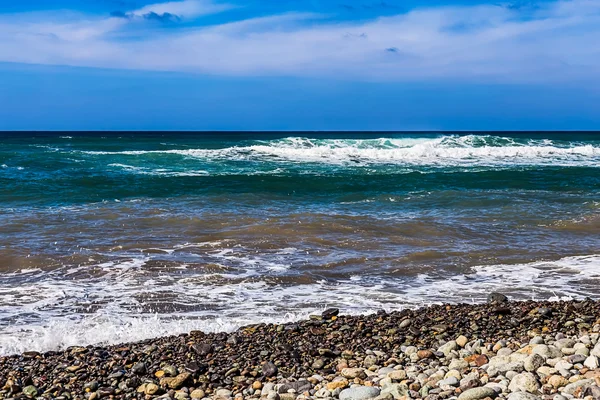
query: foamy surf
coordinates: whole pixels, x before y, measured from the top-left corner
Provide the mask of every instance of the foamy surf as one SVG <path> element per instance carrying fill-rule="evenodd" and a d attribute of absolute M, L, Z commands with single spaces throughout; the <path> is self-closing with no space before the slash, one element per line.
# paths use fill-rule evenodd
<path fill-rule="evenodd" d="M 415 279 L 366 273 L 337 281 L 322 280 L 306 284 L 278 284 L 265 278 L 264 269 L 270 269 L 270 274 L 285 274 L 279 270 L 253 263 L 248 264 L 249 268 L 258 268 L 262 273 L 246 273 L 240 282 L 238 274 L 223 275 L 215 279 L 213 275 L 181 275 L 174 272 L 161 274 L 148 280 L 144 266 L 148 259 L 131 260 L 111 265 L 99 265 L 109 273 L 96 280 L 66 280 L 59 277 L 42 279 L 34 284 L 11 288 L 14 297 L 3 293 L 3 320 L 13 321 L 4 325 L 0 337 L 0 355 L 30 350 L 54 350 L 73 345 L 108 344 L 142 340 L 151 337 L 171 335 L 198 329 L 209 332 L 234 330 L 248 324 L 264 322 L 282 323 L 304 318 L 327 307 L 339 307 L 347 314 L 364 314 L 383 309 L 389 311 L 440 303 L 482 302 L 491 291 L 501 291 L 514 299 L 556 300 L 600 296 L 600 254 L 521 264 L 478 265 L 465 274 L 419 274 Z M 173 308 L 161 304 L 161 300 L 174 304 Z M 158 309 L 152 310 L 153 302 Z M 281 249 L 286 254 L 290 249 Z"/>

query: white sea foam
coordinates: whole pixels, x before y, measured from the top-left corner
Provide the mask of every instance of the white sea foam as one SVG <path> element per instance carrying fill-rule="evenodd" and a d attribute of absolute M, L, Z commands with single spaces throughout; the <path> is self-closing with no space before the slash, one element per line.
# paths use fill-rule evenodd
<path fill-rule="evenodd" d="M 122 151 L 116 152 L 90 151 L 82 152 L 90 155 L 111 155 L 140 156 L 152 154 L 176 155 L 208 161 L 233 160 L 248 161 L 281 161 L 303 163 L 319 163 L 339 165 L 384 164 L 411 166 L 497 166 L 522 165 L 587 166 L 600 166 L 600 144 L 554 142 L 547 139 L 530 139 L 519 141 L 515 139 L 489 136 L 470 135 L 468 136 L 450 136 L 435 138 L 389 138 L 354 140 L 348 139 L 328 139 L 290 138 L 278 140 L 257 142 L 246 146 L 239 146 L 220 149 L 187 149 Z M 121 166 L 126 169 L 136 167 Z"/>
<path fill-rule="evenodd" d="M 160 176 L 183 177 L 204 176 L 209 175 L 209 171 L 199 170 L 173 171 L 164 168 L 154 169 L 146 167 L 139 167 L 123 164 L 117 163 L 113 163 L 108 165 L 110 167 L 114 167 L 119 168 L 128 172 L 135 174 L 147 175 Z"/>
<path fill-rule="evenodd" d="M 321 280 L 300 284 L 278 284 L 277 277 L 289 276 L 292 265 L 257 256 L 243 255 L 216 245 L 212 256 L 238 268 L 225 268 L 222 273 L 191 269 L 187 266 L 154 274 L 148 268 L 149 257 L 128 259 L 97 264 L 95 268 L 103 272 L 92 279 L 84 273 L 90 266 L 73 267 L 66 273 L 62 271 L 54 274 L 38 270 L 25 270 L 33 277 L 21 285 L 0 290 L 0 320 L 14 320 L 0 332 L 0 355 L 26 350 L 50 350 L 77 344 L 118 343 L 183 332 L 195 329 L 210 331 L 232 330 L 243 325 L 260 322 L 285 322 L 305 317 L 326 307 L 335 306 L 350 314 L 374 312 L 379 309 L 392 310 L 444 302 L 461 302 L 482 301 L 490 291 L 502 291 L 517 299 L 559 299 L 589 296 L 597 297 L 600 293 L 600 255 L 569 257 L 554 261 L 542 261 L 513 265 L 489 265 L 474 267 L 467 275 L 453 275 L 449 272 L 439 271 L 435 274 L 421 274 L 417 278 L 377 275 L 368 271 L 335 281 Z M 282 258 L 299 250 L 287 248 L 273 255 Z"/>

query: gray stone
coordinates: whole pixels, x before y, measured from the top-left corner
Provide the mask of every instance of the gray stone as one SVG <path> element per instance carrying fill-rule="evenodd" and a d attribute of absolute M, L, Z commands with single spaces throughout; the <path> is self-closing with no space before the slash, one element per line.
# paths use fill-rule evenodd
<path fill-rule="evenodd" d="M 320 398 L 326 398 L 331 397 L 331 393 L 328 389 L 324 388 L 321 389 L 315 393 L 315 397 Z"/>
<path fill-rule="evenodd" d="M 535 337 L 531 339 L 529 343 L 533 345 L 545 344 L 544 343 L 544 341 L 543 337 L 539 336 L 535 336 Z"/>
<path fill-rule="evenodd" d="M 572 348 L 574 347 L 576 343 L 574 340 L 570 339 L 559 339 L 561 340 L 557 340 L 554 342 L 554 346 L 560 350 L 561 350 L 564 348 Z"/>
<path fill-rule="evenodd" d="M 509 390 L 512 392 L 517 392 L 519 391 L 532 393 L 536 393 L 539 391 L 540 385 L 535 375 L 529 372 L 525 372 L 515 376 L 511 381 L 509 385 Z"/>
<path fill-rule="evenodd" d="M 503 374 L 509 371 L 523 372 L 524 366 L 524 362 L 520 361 L 512 362 L 509 356 L 498 356 L 492 357 L 489 361 L 489 366 L 487 370 L 489 376 L 494 377 L 500 374 Z"/>
<path fill-rule="evenodd" d="M 584 387 L 589 386 L 595 384 L 595 380 L 593 379 L 585 379 L 572 383 L 571 383 L 567 385 L 562 389 L 562 393 L 564 394 L 573 395 L 576 390 L 581 387 Z"/>
<path fill-rule="evenodd" d="M 600 357 L 600 342 L 599 344 L 595 344 L 597 345 L 591 350 L 590 354 L 597 357 Z"/>
<path fill-rule="evenodd" d="M 295 391 L 297 393 L 302 393 L 306 391 L 309 391 L 312 387 L 311 383 L 307 381 L 295 381 L 297 382 L 293 382 L 282 384 L 279 388 L 278 392 L 281 394 L 287 393 L 291 390 Z"/>
<path fill-rule="evenodd" d="M 399 384 L 395 383 L 397 384 L 391 384 L 386 386 L 381 392 L 381 394 L 391 394 L 394 398 L 395 399 L 399 399 L 404 396 L 406 396 L 408 392 L 408 388 L 407 385 L 403 384 Z"/>
<path fill-rule="evenodd" d="M 265 396 L 269 394 L 268 393 L 275 390 L 275 385 L 273 382 L 269 382 L 264 384 L 261 392 L 261 396 Z"/>
<path fill-rule="evenodd" d="M 537 396 L 530 393 L 524 392 L 515 392 L 513 393 L 512 393 L 508 396 L 508 400 L 540 400 L 541 398 Z"/>
<path fill-rule="evenodd" d="M 454 359 L 450 362 L 449 367 L 449 369 L 461 370 L 469 367 L 469 363 L 466 360 L 462 359 L 458 358 L 460 359 Z"/>
<path fill-rule="evenodd" d="M 487 301 L 490 303 L 501 303 L 506 302 L 508 301 L 508 297 L 500 293 L 495 292 L 491 292 L 487 297 Z"/>
<path fill-rule="evenodd" d="M 543 357 L 538 354 L 532 354 L 523 361 L 523 366 L 525 369 L 525 371 L 531 372 L 535 371 L 545 363 L 544 357 Z"/>
<path fill-rule="evenodd" d="M 562 353 L 556 347 L 540 344 L 542 345 L 536 345 L 532 350 L 532 354 L 538 354 L 545 358 L 546 359 L 552 359 L 557 358 L 562 356 Z"/>
<path fill-rule="evenodd" d="M 567 361 L 573 364 L 583 363 L 586 359 L 586 356 L 582 354 L 575 354 L 566 358 Z"/>
<path fill-rule="evenodd" d="M 590 369 L 597 369 L 599 366 L 598 358 L 595 356 L 591 356 L 587 357 L 584 363 L 584 366 L 588 367 Z"/>
<path fill-rule="evenodd" d="M 487 387 L 477 387 L 475 388 L 469 389 L 460 394 L 457 400 L 479 400 L 488 397 L 494 398 L 498 395 L 494 389 Z"/>
<path fill-rule="evenodd" d="M 406 319 L 402 321 L 399 326 L 402 329 L 406 328 L 411 325 L 411 321 L 410 319 Z"/>
<path fill-rule="evenodd" d="M 271 377 L 276 375 L 278 371 L 278 368 L 271 362 L 267 362 L 262 366 L 262 370 L 263 374 L 267 377 Z"/>
<path fill-rule="evenodd" d="M 438 384 L 440 387 L 443 386 L 458 386 L 460 382 L 456 377 L 449 377 L 449 378 L 439 381 Z"/>
<path fill-rule="evenodd" d="M 232 393 L 230 390 L 226 389 L 220 389 L 215 392 L 217 397 L 223 397 L 225 398 L 232 397 Z"/>
<path fill-rule="evenodd" d="M 366 356 L 363 362 L 364 367 L 367 368 L 377 364 L 377 357 L 373 355 L 370 355 Z"/>
<path fill-rule="evenodd" d="M 442 352 L 446 356 L 448 356 L 449 355 L 451 351 L 455 350 L 458 348 L 458 344 L 453 340 L 450 341 L 438 348 L 438 351 Z"/>
<path fill-rule="evenodd" d="M 591 397 L 595 400 L 600 399 L 600 387 L 596 385 L 591 385 L 586 388 L 583 394 L 584 398 L 587 397 Z"/>
<path fill-rule="evenodd" d="M 374 398 L 380 395 L 380 389 L 375 387 L 361 386 L 356 387 L 348 388 L 340 392 L 339 397 L 340 400 L 365 400 Z"/>

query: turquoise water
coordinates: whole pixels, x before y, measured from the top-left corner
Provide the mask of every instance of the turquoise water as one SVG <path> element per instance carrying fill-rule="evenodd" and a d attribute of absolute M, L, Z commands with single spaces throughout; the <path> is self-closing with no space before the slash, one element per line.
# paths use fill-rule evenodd
<path fill-rule="evenodd" d="M 60 133 L 0 133 L 0 354 L 27 348 L 48 349 L 72 344 L 124 341 L 194 329 L 227 329 L 259 320 L 279 321 L 299 318 L 324 307 L 337 306 L 352 314 L 443 301 L 481 301 L 490 290 L 501 290 L 516 298 L 554 298 L 598 295 L 600 267 L 600 133 L 443 134 L 339 133 L 329 134 Z"/>

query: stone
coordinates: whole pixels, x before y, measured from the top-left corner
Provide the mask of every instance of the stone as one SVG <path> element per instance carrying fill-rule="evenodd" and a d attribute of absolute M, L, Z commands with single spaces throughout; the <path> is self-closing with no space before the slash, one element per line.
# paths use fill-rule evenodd
<path fill-rule="evenodd" d="M 391 384 L 386 386 L 381 392 L 382 395 L 390 394 L 392 395 L 394 399 L 399 399 L 407 395 L 408 391 L 408 388 L 406 384 L 402 384 L 394 383 L 396 384 Z"/>
<path fill-rule="evenodd" d="M 377 364 L 377 357 L 373 355 L 367 355 L 363 361 L 363 364 L 365 368 L 369 368 L 372 366 Z"/>
<path fill-rule="evenodd" d="M 583 393 L 584 398 L 588 397 L 592 397 L 592 399 L 596 400 L 600 399 L 600 387 L 596 385 L 591 385 L 586 388 Z"/>
<path fill-rule="evenodd" d="M 559 361 L 555 363 L 554 368 L 555 368 L 560 371 L 561 370 L 571 370 L 569 369 L 573 368 L 573 364 L 570 363 L 565 360 L 559 360 Z"/>
<path fill-rule="evenodd" d="M 312 385 L 307 381 L 294 381 L 296 382 L 291 382 L 283 384 L 280 386 L 278 391 L 280 395 L 285 393 L 289 393 L 290 390 L 292 390 L 296 393 L 302 393 L 306 391 L 309 391 L 312 387 Z"/>
<path fill-rule="evenodd" d="M 347 387 L 349 383 L 347 379 L 340 377 L 339 377 L 334 380 L 335 381 L 329 382 L 326 385 L 327 390 L 332 391 L 339 388 L 339 389 L 343 389 Z"/>
<path fill-rule="evenodd" d="M 448 367 L 449 369 L 453 370 L 461 370 L 469 368 L 469 364 L 466 360 L 462 359 L 453 359 L 450 363 Z"/>
<path fill-rule="evenodd" d="M 189 399 L 189 397 L 188 393 L 181 391 L 176 391 L 174 395 L 175 400 L 185 400 Z"/>
<path fill-rule="evenodd" d="M 359 378 L 362 379 L 366 378 L 366 375 L 364 369 L 360 368 L 346 368 L 342 369 L 341 374 L 344 378 L 351 379 Z"/>
<path fill-rule="evenodd" d="M 450 369 L 444 376 L 444 380 L 445 379 L 452 377 L 453 377 L 459 380 L 462 379 L 462 375 L 458 370 L 454 369 Z"/>
<path fill-rule="evenodd" d="M 566 358 L 567 361 L 573 364 L 583 363 L 587 358 L 585 355 L 581 354 L 575 354 Z"/>
<path fill-rule="evenodd" d="M 339 400 L 363 400 L 372 399 L 378 396 L 381 392 L 379 388 L 366 386 L 355 386 L 357 387 L 348 388 L 341 391 L 339 395 Z"/>
<path fill-rule="evenodd" d="M 429 350 L 419 350 L 417 353 L 418 359 L 422 359 L 433 358 L 434 356 L 433 352 Z"/>
<path fill-rule="evenodd" d="M 524 392 L 514 392 L 509 395 L 507 399 L 510 400 L 541 400 L 541 397 L 539 397 L 530 393 Z"/>
<path fill-rule="evenodd" d="M 226 389 L 220 389 L 215 392 L 215 396 L 227 398 L 232 396 L 233 393 L 230 390 Z"/>
<path fill-rule="evenodd" d="M 153 383 L 147 383 L 145 387 L 145 394 L 149 395 L 153 395 L 157 393 L 159 390 L 160 389 L 159 386 Z"/>
<path fill-rule="evenodd" d="M 489 363 L 489 359 L 486 355 L 480 354 L 476 354 L 466 357 L 465 359 L 468 363 L 476 366 L 479 367 Z"/>
<path fill-rule="evenodd" d="M 569 380 L 564 377 L 560 375 L 551 375 L 548 379 L 548 384 L 549 384 L 556 389 L 563 387 L 569 384 Z"/>
<path fill-rule="evenodd" d="M 489 377 L 494 377 L 500 374 L 500 375 L 510 371 L 522 372 L 524 368 L 524 362 L 520 361 L 512 362 L 509 356 L 497 356 L 489 359 L 489 365 L 487 370 Z"/>
<path fill-rule="evenodd" d="M 96 381 L 91 381 L 84 384 L 84 389 L 86 389 L 90 391 L 91 392 L 95 392 L 99 387 L 99 383 Z"/>
<path fill-rule="evenodd" d="M 132 372 L 138 375 L 142 375 L 146 373 L 146 366 L 144 362 L 137 362 L 132 368 Z"/>
<path fill-rule="evenodd" d="M 459 347 L 464 348 L 468 342 L 468 340 L 466 336 L 460 335 L 461 336 L 457 337 L 455 341 Z"/>
<path fill-rule="evenodd" d="M 273 391 L 269 391 L 266 396 L 267 400 L 280 400 L 280 396 L 277 392 Z"/>
<path fill-rule="evenodd" d="M 399 381 L 404 380 L 407 378 L 407 374 L 405 370 L 396 370 L 387 374 L 387 377 L 393 380 Z"/>
<path fill-rule="evenodd" d="M 508 389 L 512 392 L 516 392 L 520 391 L 523 392 L 536 393 L 539 391 L 540 385 L 535 375 L 529 372 L 525 372 L 515 376 L 510 382 Z"/>
<path fill-rule="evenodd" d="M 456 377 L 449 377 L 449 378 L 442 380 L 441 379 L 438 383 L 438 386 L 442 387 L 443 386 L 458 386 L 460 382 Z"/>
<path fill-rule="evenodd" d="M 209 343 L 199 343 L 201 344 L 196 344 L 192 346 L 192 348 L 198 355 L 205 356 L 211 353 L 212 351 L 212 345 Z"/>
<path fill-rule="evenodd" d="M 493 389 L 488 387 L 477 387 L 466 390 L 459 395 L 458 400 L 479 400 L 487 398 L 494 398 L 497 396 L 497 392 Z"/>
<path fill-rule="evenodd" d="M 556 340 L 553 345 L 560 350 L 564 348 L 572 348 L 574 347 L 576 343 L 573 339 L 564 338 L 562 339 Z"/>
<path fill-rule="evenodd" d="M 443 353 L 446 357 L 454 350 L 458 348 L 456 341 L 452 340 L 446 343 L 438 348 L 438 351 Z"/>
<path fill-rule="evenodd" d="M 562 354 L 556 347 L 552 346 L 545 345 L 541 344 L 543 345 L 536 345 L 532 350 L 532 354 L 538 354 L 545 358 L 546 359 L 552 359 L 557 358 L 562 356 Z"/>
<path fill-rule="evenodd" d="M 269 392 L 274 391 L 275 387 L 275 384 L 272 382 L 268 382 L 264 384 L 261 392 L 261 396 L 265 396 L 268 395 Z"/>
<path fill-rule="evenodd" d="M 265 377 L 272 377 L 276 375 L 278 371 L 278 369 L 276 365 L 271 362 L 266 362 L 262 367 L 262 372 Z"/>
<path fill-rule="evenodd" d="M 28 385 L 30 386 L 25 386 L 22 390 L 23 394 L 24 394 L 28 397 L 32 398 L 37 396 L 38 395 L 38 391 L 36 387 L 32 385 Z"/>
<path fill-rule="evenodd" d="M 411 320 L 409 319 L 405 319 L 399 324 L 399 328 L 403 329 L 406 328 L 411 325 Z"/>
<path fill-rule="evenodd" d="M 526 357 L 523 363 L 524 369 L 529 372 L 531 372 L 535 371 L 539 368 L 545 364 L 545 360 L 541 355 L 537 354 L 530 354 L 532 355 Z"/>
<path fill-rule="evenodd" d="M 533 345 L 545 344 L 543 337 L 539 336 L 536 336 L 532 338 L 529 343 Z"/>
<path fill-rule="evenodd" d="M 323 319 L 332 319 L 333 317 L 337 317 L 339 314 L 339 309 L 335 308 L 330 308 L 323 311 L 321 315 Z"/>
<path fill-rule="evenodd" d="M 508 301 L 508 297 L 500 293 L 495 292 L 491 292 L 487 297 L 487 301 L 490 303 L 503 303 Z"/>
<path fill-rule="evenodd" d="M 190 395 L 191 398 L 194 399 L 201 399 L 205 397 L 205 392 L 201 389 L 197 389 L 193 391 L 192 391 Z"/>
<path fill-rule="evenodd" d="M 590 369 L 597 369 L 599 366 L 598 358 L 595 356 L 588 356 L 584 362 L 584 366 L 585 366 Z"/>
<path fill-rule="evenodd" d="M 580 388 L 583 388 L 590 385 L 595 384 L 595 380 L 593 379 L 583 379 L 566 385 L 562 391 L 563 394 L 573 395 L 576 390 Z"/>
<path fill-rule="evenodd" d="M 178 373 L 177 368 L 171 365 L 167 365 L 163 367 L 163 370 L 168 376 L 173 377 L 177 376 Z"/>
<path fill-rule="evenodd" d="M 190 373 L 185 372 L 180 374 L 175 377 L 163 377 L 160 381 L 161 386 L 166 386 L 170 388 L 171 389 L 178 389 L 182 387 L 186 381 L 187 381 L 192 377 Z"/>

